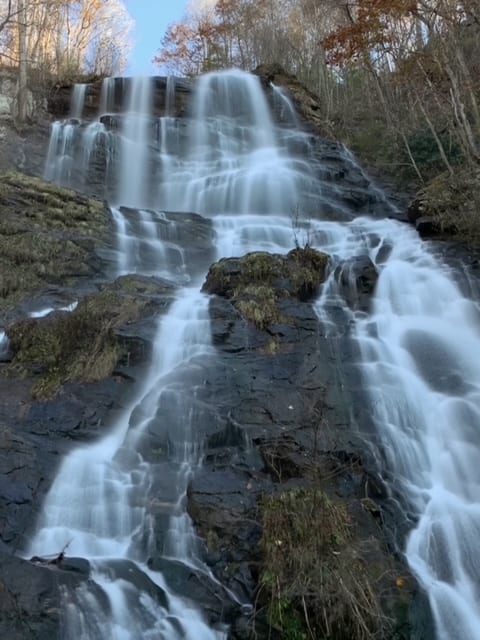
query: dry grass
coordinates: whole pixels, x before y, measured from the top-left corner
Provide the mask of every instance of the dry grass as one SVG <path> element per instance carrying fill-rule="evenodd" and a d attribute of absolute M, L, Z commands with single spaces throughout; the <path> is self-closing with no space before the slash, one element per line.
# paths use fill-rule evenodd
<path fill-rule="evenodd" d="M 377 577 L 371 575 L 366 564 L 355 551 L 350 518 L 344 505 L 335 502 L 319 489 L 293 489 L 264 498 L 262 505 L 264 566 L 261 578 L 260 598 L 267 608 L 269 623 L 285 640 L 303 640 L 321 638 L 336 640 L 370 640 L 374 638 L 388 638 L 389 622 L 382 613 L 378 596 L 375 591 Z"/>
<path fill-rule="evenodd" d="M 57 314 L 52 318 L 19 322 L 8 329 L 16 355 L 14 363 L 15 369 L 26 374 L 32 369 L 37 371 L 38 378 L 33 388 L 34 397 L 41 399 L 52 397 L 61 385 L 69 381 L 92 382 L 106 377 L 111 374 L 120 356 L 118 346 L 112 330 L 111 323 L 99 314 L 90 313 L 84 308 L 76 312 Z"/>
<path fill-rule="evenodd" d="M 452 177 L 448 172 L 440 174 L 416 195 L 421 213 L 432 218 L 440 233 L 456 236 L 461 240 L 474 245 L 480 245 L 480 169 L 474 170 L 468 167 L 458 168 Z"/>

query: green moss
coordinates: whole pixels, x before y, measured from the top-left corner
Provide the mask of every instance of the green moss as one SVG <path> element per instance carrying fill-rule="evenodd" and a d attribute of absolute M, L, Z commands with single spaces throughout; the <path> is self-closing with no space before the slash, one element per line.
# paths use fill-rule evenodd
<path fill-rule="evenodd" d="M 233 300 L 235 306 L 244 318 L 256 325 L 259 329 L 263 330 L 280 320 L 280 314 L 278 308 L 274 290 L 270 287 L 259 285 L 250 284 L 245 286 L 241 286 L 236 289 Z"/>
<path fill-rule="evenodd" d="M 374 586 L 378 576 L 372 574 L 357 552 L 353 538 L 351 520 L 344 504 L 337 503 L 317 488 L 290 490 L 263 498 L 261 505 L 263 524 L 263 567 L 261 575 L 261 592 L 268 611 L 269 624 L 285 637 L 297 640 L 306 637 L 325 637 L 344 640 L 388 637 L 388 622 L 382 614 Z"/>
<path fill-rule="evenodd" d="M 120 351 L 112 329 L 112 323 L 100 313 L 92 313 L 87 305 L 75 312 L 58 314 L 51 318 L 39 320 L 30 319 L 16 323 L 7 330 L 15 353 L 14 368 L 26 375 L 34 369 L 38 378 L 33 389 L 34 396 L 42 399 L 54 396 L 60 385 L 70 381 L 91 382 L 102 379 L 111 374 L 120 356 Z"/>
<path fill-rule="evenodd" d="M 280 352 L 281 346 L 278 336 L 273 336 L 275 337 L 270 338 L 266 345 L 264 349 L 264 353 L 268 355 L 274 355 Z"/>
<path fill-rule="evenodd" d="M 278 261 L 271 254 L 264 252 L 257 252 L 246 255 L 242 271 L 242 282 L 246 285 L 251 283 L 264 282 L 271 282 L 275 275 L 275 268 Z"/>
<path fill-rule="evenodd" d="M 289 265 L 289 270 L 293 288 L 295 295 L 301 300 L 307 300 L 314 296 L 318 291 L 320 284 L 324 281 L 328 259 L 327 255 L 307 246 L 303 248 L 298 248 L 290 252 L 287 257 Z"/>

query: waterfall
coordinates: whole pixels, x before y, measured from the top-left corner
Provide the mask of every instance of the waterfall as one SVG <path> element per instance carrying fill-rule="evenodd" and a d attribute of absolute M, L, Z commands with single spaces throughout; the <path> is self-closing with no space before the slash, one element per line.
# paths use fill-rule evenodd
<path fill-rule="evenodd" d="M 86 95 L 86 91 L 88 86 L 87 84 L 74 84 L 72 95 L 71 99 L 70 118 L 81 119 L 85 102 Z"/>
<path fill-rule="evenodd" d="M 405 547 L 407 561 L 429 596 L 439 640 L 480 640 L 480 595 L 478 586 L 480 514 L 477 426 L 480 422 L 479 307 L 461 292 L 451 272 L 409 226 L 384 218 L 395 211 L 379 187 L 373 185 L 348 150 L 332 143 L 317 144 L 310 135 L 297 129 L 287 96 L 273 88 L 284 114 L 278 127 L 273 120 L 259 79 L 248 74 L 233 71 L 204 75 L 196 83 L 191 109 L 182 127 L 172 115 L 175 81 L 167 82 L 165 115 L 156 120 L 152 112 L 151 82 L 147 79 L 127 81 L 127 112 L 121 115 L 121 126 L 109 132 L 106 159 L 113 217 L 117 229 L 118 274 L 135 273 L 164 276 L 179 285 L 178 297 L 157 326 L 151 367 L 134 400 L 104 439 L 68 454 L 48 495 L 27 555 L 56 553 L 70 542 L 67 553 L 89 559 L 93 585 L 65 592 L 62 605 L 66 637 L 81 640 L 157 638 L 221 639 L 228 633 L 224 626 L 211 627 L 200 610 L 169 585 L 165 576 L 150 561 L 158 552 L 154 538 L 162 526 L 162 559 L 188 565 L 209 576 L 201 560 L 193 527 L 184 507 L 188 480 L 202 462 L 201 413 L 195 396 L 204 381 L 206 363 L 215 361 L 216 353 L 211 344 L 207 298 L 198 292 L 208 264 L 194 267 L 176 243 L 171 214 L 202 213 L 214 226 L 216 258 L 239 255 L 256 250 L 285 253 L 297 244 L 314 246 L 332 255 L 332 269 L 315 307 L 330 336 L 339 332 L 338 315 L 345 317 L 360 350 L 358 366 L 364 383 L 368 420 L 373 421 L 380 441 L 378 456 L 387 485 L 412 517 L 412 529 Z M 87 175 L 106 130 L 101 122 L 88 125 L 54 124 L 45 173 L 50 180 L 67 183 L 78 157 Z M 368 255 L 380 274 L 371 312 L 354 308 L 342 297 L 337 276 L 345 261 Z M 101 113 L 120 110 L 115 79 L 104 83 Z M 162 512 L 156 522 L 151 503 L 159 494 Z M 158 458 L 153 460 L 148 442 L 160 442 Z M 82 153 L 76 157 L 72 146 L 81 139 Z M 370 211 L 383 214 L 383 219 L 364 216 Z"/>
<path fill-rule="evenodd" d="M 152 83 L 150 78 L 146 77 L 132 78 L 128 92 L 126 113 L 123 118 L 122 129 L 118 200 L 122 205 L 141 207 L 148 203 L 147 191 L 148 179 L 148 156 L 149 126 L 151 121 Z"/>
<path fill-rule="evenodd" d="M 77 128 L 75 124 L 68 122 L 54 122 L 52 127 L 47 155 L 44 175 L 47 180 L 52 181 L 67 186 L 71 185 L 72 176 L 75 170 L 74 160 L 75 138 L 77 134 Z"/>
<path fill-rule="evenodd" d="M 368 420 L 373 421 L 380 438 L 385 479 L 415 523 L 407 541 L 405 552 L 409 565 L 427 592 L 436 624 L 437 640 L 480 640 L 480 605 L 478 545 L 480 529 L 480 473 L 476 469 L 479 450 L 477 427 L 480 422 L 480 366 L 477 355 L 480 351 L 480 308 L 460 291 L 449 268 L 435 257 L 413 229 L 395 221 L 358 218 L 346 224 L 316 225 L 315 230 L 324 236 L 324 250 L 334 255 L 336 264 L 341 264 L 357 256 L 368 255 L 380 273 L 371 314 L 343 308 L 350 318 L 361 352 L 360 368 L 368 403 Z M 319 317 L 331 325 L 331 336 L 336 335 L 335 316 L 329 318 L 329 308 L 337 313 L 342 303 L 333 269 L 317 305 Z"/>
<path fill-rule="evenodd" d="M 175 105 L 175 88 L 176 82 L 174 76 L 167 76 L 166 87 L 165 112 L 165 117 L 170 117 L 174 115 Z"/>
<path fill-rule="evenodd" d="M 363 356 L 362 369 L 370 396 L 374 420 L 385 442 L 386 468 L 418 520 L 407 542 L 406 553 L 410 565 L 428 592 L 436 621 L 438 640 L 478 640 L 480 636 L 479 542 L 480 538 L 480 473 L 477 469 L 479 449 L 477 428 L 480 423 L 480 308 L 462 294 L 448 269 L 429 252 L 413 230 L 388 222 L 374 222 L 365 222 L 365 231 L 380 233 L 392 248 L 391 255 L 382 267 L 372 316 L 357 322 L 357 333 Z"/>
<path fill-rule="evenodd" d="M 299 127 L 299 121 L 294 107 L 288 95 L 284 89 L 271 83 L 272 91 L 273 89 L 274 108 L 278 115 L 279 120 L 289 126 L 295 127 L 295 128 Z"/>

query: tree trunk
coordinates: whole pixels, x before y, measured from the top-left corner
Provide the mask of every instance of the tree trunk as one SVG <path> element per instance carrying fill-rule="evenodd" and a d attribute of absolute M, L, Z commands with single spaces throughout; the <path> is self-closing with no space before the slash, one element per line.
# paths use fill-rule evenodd
<path fill-rule="evenodd" d="M 27 66 L 28 62 L 27 31 L 26 6 L 26 0 L 17 0 L 18 24 L 18 40 L 19 62 L 18 90 L 17 97 L 17 120 L 19 124 L 26 124 L 28 113 L 28 105 Z"/>

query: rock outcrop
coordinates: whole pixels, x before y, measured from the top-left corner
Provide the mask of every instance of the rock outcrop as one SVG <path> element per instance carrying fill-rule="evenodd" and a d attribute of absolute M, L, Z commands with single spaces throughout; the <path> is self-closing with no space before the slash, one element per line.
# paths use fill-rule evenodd
<path fill-rule="evenodd" d="M 107 247 L 111 221 L 110 213 L 106 205 L 100 201 L 92 200 L 73 191 L 55 186 L 40 179 L 16 173 L 10 173 L 0 177 L 0 208 L 2 212 L 0 227 L 0 309 L 7 314 L 27 303 L 40 291 L 57 289 L 59 295 L 61 290 L 67 292 L 73 286 L 78 287 L 84 281 L 89 288 L 92 279 L 106 267 L 99 250 Z"/>
<path fill-rule="evenodd" d="M 421 237 L 428 237 L 455 238 L 466 244 L 480 246 L 480 236 L 477 222 L 480 203 L 479 193 L 480 189 L 480 172 L 470 167 L 457 168 L 453 174 L 445 172 L 437 176 L 428 184 L 419 191 L 408 207 L 407 216 L 410 222 L 414 224 Z"/>
<path fill-rule="evenodd" d="M 294 105 L 306 125 L 310 126 L 319 135 L 329 138 L 334 138 L 331 124 L 323 117 L 318 96 L 308 89 L 294 76 L 287 73 L 279 64 L 268 64 L 266 65 L 260 65 L 252 72 L 260 77 L 266 89 L 270 89 L 271 83 L 288 90 L 288 94 L 292 98 Z"/>
<path fill-rule="evenodd" d="M 354 638 L 360 626 L 380 638 L 415 638 L 410 625 L 409 610 L 416 587 L 415 582 L 392 552 L 383 514 L 386 495 L 376 475 L 361 433 L 354 428 L 349 405 L 359 383 L 354 377 L 339 380 L 339 364 L 352 358 L 350 342 L 341 330 L 337 338 L 327 338 L 311 303 L 325 276 L 329 257 L 309 248 L 281 256 L 258 253 L 218 261 L 209 271 L 203 289 L 213 294 L 210 304 L 213 339 L 220 355 L 208 375 L 201 396 L 201 403 L 211 407 L 212 417 L 204 431 L 205 455 L 203 467 L 190 482 L 187 508 L 206 544 L 205 556 L 215 575 L 245 602 L 256 602 L 255 609 L 236 618 L 231 636 L 246 639 L 255 627 L 259 637 L 283 638 L 287 628 L 300 637 L 310 628 L 315 637 L 323 637 L 327 628 L 336 630 L 338 638 Z"/>

